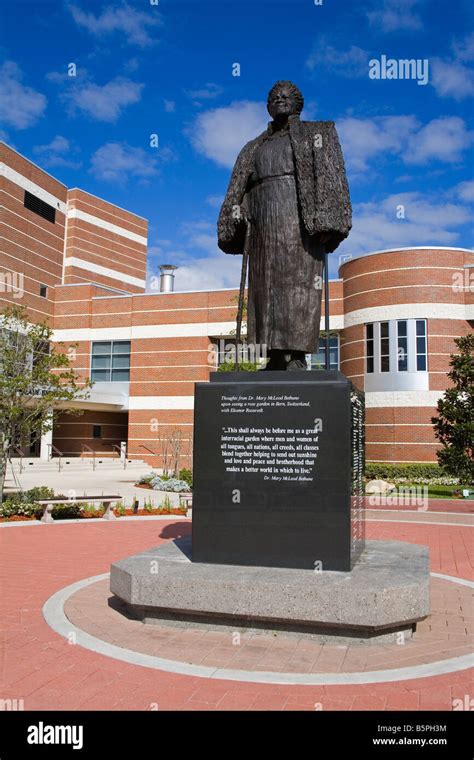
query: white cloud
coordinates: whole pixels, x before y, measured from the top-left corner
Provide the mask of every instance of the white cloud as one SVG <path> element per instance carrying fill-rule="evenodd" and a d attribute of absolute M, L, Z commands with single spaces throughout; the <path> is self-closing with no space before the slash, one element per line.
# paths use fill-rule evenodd
<path fill-rule="evenodd" d="M 462 39 L 454 41 L 452 45 L 453 55 L 448 59 L 434 58 L 431 63 L 432 74 L 431 83 L 434 87 L 438 96 L 443 97 L 451 97 L 459 101 L 474 95 L 474 72 L 471 67 L 466 66 L 465 63 L 474 60 L 474 32 Z"/>
<path fill-rule="evenodd" d="M 404 158 L 406 163 L 422 165 L 434 160 L 450 163 L 455 163 L 461 160 L 463 151 L 467 149 L 473 141 L 474 132 L 468 132 L 464 121 L 458 117 L 442 117 L 431 121 L 416 133 L 409 137 L 407 148 Z"/>
<path fill-rule="evenodd" d="M 356 204 L 353 210 L 353 228 L 348 238 L 337 250 L 340 255 L 349 253 L 362 254 L 375 250 L 382 250 L 398 247 L 408 247 L 412 245 L 454 245 L 459 237 L 458 227 L 468 223 L 470 218 L 469 210 L 461 205 L 452 203 L 445 197 L 414 192 L 394 194 L 380 201 Z M 397 218 L 400 206 L 404 207 L 405 218 Z"/>
<path fill-rule="evenodd" d="M 136 103 L 140 100 L 144 85 L 123 77 L 117 77 L 103 86 L 88 82 L 84 84 L 71 84 L 71 89 L 64 92 L 64 97 L 68 103 L 71 112 L 82 111 L 98 121 L 115 122 L 126 106 Z"/>
<path fill-rule="evenodd" d="M 321 70 L 325 71 L 329 70 L 346 77 L 351 78 L 367 75 L 369 54 L 368 52 L 354 45 L 347 49 L 338 49 L 327 43 L 325 37 L 320 36 L 316 41 L 312 51 L 306 61 L 306 66 L 313 72 L 317 73 Z"/>
<path fill-rule="evenodd" d="M 348 168 L 356 172 L 364 172 L 368 167 L 369 161 L 376 158 L 381 154 L 397 154 L 401 152 L 408 138 L 419 126 L 417 119 L 410 115 L 405 116 L 378 117 L 374 119 L 360 119 L 353 117 L 349 117 L 339 120 L 336 126 L 340 136 L 346 163 Z"/>
<path fill-rule="evenodd" d="M 453 47 L 454 52 L 455 56 L 458 60 L 465 61 L 470 61 L 474 60 L 474 32 L 462 40 L 458 40 L 454 42 Z"/>
<path fill-rule="evenodd" d="M 41 145 L 34 147 L 33 151 L 39 158 L 44 166 L 52 167 L 56 167 L 60 166 L 69 168 L 78 169 L 82 165 L 80 161 L 76 161 L 72 158 L 77 152 L 77 148 L 65 137 L 57 134 L 49 144 Z"/>
<path fill-rule="evenodd" d="M 460 61 L 444 61 L 438 57 L 432 60 L 432 67 L 431 82 L 435 89 L 438 96 L 443 97 L 451 97 L 458 101 L 470 96 L 474 95 L 474 72 Z"/>
<path fill-rule="evenodd" d="M 176 106 L 176 105 L 175 101 L 168 100 L 164 99 L 164 108 L 165 112 L 170 113 L 171 113 L 175 112 Z"/>
<path fill-rule="evenodd" d="M 133 178 L 144 181 L 158 174 L 158 169 L 156 165 L 156 158 L 141 148 L 137 148 L 124 143 L 112 142 L 103 145 L 94 153 L 91 159 L 91 171 L 97 179 L 109 182 L 115 182 L 121 184 L 125 184 L 129 178 Z"/>
<path fill-rule="evenodd" d="M 84 11 L 76 5 L 70 3 L 68 7 L 76 24 L 86 29 L 91 33 L 98 37 L 117 32 L 123 33 L 128 43 L 144 47 L 149 46 L 154 40 L 151 33 L 155 28 L 161 26 L 163 22 L 155 7 L 149 4 L 146 12 L 135 9 L 126 2 L 123 2 L 119 5 L 107 7 L 97 16 L 90 12 Z"/>
<path fill-rule="evenodd" d="M 245 143 L 256 137 L 265 130 L 269 119 L 265 104 L 252 101 L 236 101 L 225 107 L 211 109 L 200 114 L 192 126 L 186 131 L 195 149 L 222 167 L 231 168 L 238 153 Z"/>
<path fill-rule="evenodd" d="M 347 167 L 355 176 L 362 176 L 368 169 L 371 161 L 396 155 L 405 163 L 411 165 L 422 165 L 430 161 L 437 161 L 445 163 L 455 163 L 461 160 L 463 152 L 468 148 L 472 141 L 472 133 L 467 131 L 464 121 L 458 117 L 441 117 L 421 126 L 414 115 L 376 117 L 372 119 L 360 119 L 353 117 L 344 118 L 337 122 L 337 128 L 340 135 Z"/>
<path fill-rule="evenodd" d="M 470 203 L 474 202 L 474 181 L 466 181 L 459 184 L 455 189 L 456 193 L 460 199 L 466 202 Z"/>
<path fill-rule="evenodd" d="M 223 93 L 223 88 L 217 84 L 210 82 L 212 83 L 208 83 L 202 88 L 194 90 L 185 90 L 185 94 L 191 99 L 195 101 L 207 100 L 211 100 L 217 97 Z"/>
<path fill-rule="evenodd" d="M 24 129 L 34 125 L 43 114 L 47 103 L 46 97 L 41 93 L 23 84 L 21 70 L 15 62 L 6 60 L 0 68 L 0 119 L 5 124 L 18 129 Z"/>
<path fill-rule="evenodd" d="M 235 288 L 239 286 L 242 261 L 242 256 L 227 255 L 219 251 L 216 254 L 194 258 L 181 252 L 174 255 L 173 262 L 179 265 L 175 280 L 175 290 L 209 290 L 221 288 Z"/>
<path fill-rule="evenodd" d="M 366 14 L 371 25 L 382 32 L 387 33 L 398 31 L 413 31 L 421 28 L 422 22 L 418 14 L 414 11 L 414 7 L 419 4 L 419 0 L 383 0 L 382 4 L 380 0 L 375 0 L 376 6 L 382 6 Z"/>

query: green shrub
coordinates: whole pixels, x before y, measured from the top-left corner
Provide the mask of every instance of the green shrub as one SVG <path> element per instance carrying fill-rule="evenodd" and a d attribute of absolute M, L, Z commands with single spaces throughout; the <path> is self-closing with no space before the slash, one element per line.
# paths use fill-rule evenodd
<path fill-rule="evenodd" d="M 171 513 L 172 509 L 173 509 L 173 505 L 169 497 L 165 496 L 164 500 L 160 503 L 160 508 L 165 511 L 169 513 Z"/>
<path fill-rule="evenodd" d="M 444 479 L 448 476 L 443 469 L 436 463 L 366 463 L 365 474 L 369 480 L 376 479 L 380 479 L 390 481 L 402 480 L 406 482 L 414 482 L 431 481 L 439 479 Z"/>
<path fill-rule="evenodd" d="M 66 519 L 77 519 L 81 518 L 82 514 L 82 510 L 86 505 L 78 503 L 71 503 L 69 504 L 61 504 L 53 506 L 52 515 L 53 519 L 63 520 Z"/>
<path fill-rule="evenodd" d="M 179 475 L 179 479 L 184 481 L 185 482 L 192 488 L 193 484 L 193 478 L 192 471 L 189 469 L 184 468 L 180 470 Z"/>
<path fill-rule="evenodd" d="M 258 371 L 261 365 L 254 362 L 249 362 L 243 361 L 239 363 L 239 371 Z M 226 361 L 218 367 L 218 372 L 232 372 L 236 371 L 236 363 L 231 361 Z"/>
<path fill-rule="evenodd" d="M 7 501 L 11 503 L 33 504 L 36 501 L 44 499 L 53 498 L 55 494 L 53 490 L 45 486 L 38 486 L 24 492 L 19 492 L 8 495 Z"/>

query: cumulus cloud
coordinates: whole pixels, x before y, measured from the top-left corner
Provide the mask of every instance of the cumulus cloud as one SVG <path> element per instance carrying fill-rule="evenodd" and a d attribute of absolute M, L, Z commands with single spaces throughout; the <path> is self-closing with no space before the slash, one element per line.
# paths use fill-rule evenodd
<path fill-rule="evenodd" d="M 127 106 L 140 101 L 144 85 L 123 77 L 118 77 L 101 86 L 91 82 L 72 84 L 70 89 L 65 91 L 63 96 L 68 104 L 71 113 L 83 112 L 92 118 L 101 121 L 112 122 L 116 121 Z"/>
<path fill-rule="evenodd" d="M 376 9 L 368 11 L 367 16 L 370 24 L 377 30 L 385 33 L 389 33 L 397 31 L 414 31 L 422 28 L 422 22 L 420 16 L 416 13 L 415 8 L 419 4 L 419 0 L 382 0 L 375 0 Z"/>
<path fill-rule="evenodd" d="M 145 182 L 158 174 L 157 159 L 145 150 L 131 146 L 126 143 L 111 142 L 103 145 L 92 155 L 90 171 L 97 179 L 108 182 L 115 182 L 119 184 L 124 184 L 132 178 Z"/>
<path fill-rule="evenodd" d="M 421 165 L 431 162 L 455 163 L 461 160 L 463 152 L 472 144 L 473 133 L 468 131 L 464 121 L 458 117 L 443 117 L 433 120 L 423 127 L 413 115 L 378 117 L 371 119 L 360 119 L 353 117 L 348 117 L 336 122 L 340 136 L 348 169 L 358 178 L 362 178 L 369 168 L 370 163 L 383 157 L 395 156 L 408 165 Z"/>
<path fill-rule="evenodd" d="M 326 38 L 320 35 L 315 43 L 312 51 L 306 61 L 306 65 L 309 70 L 317 74 L 321 71 L 331 71 L 342 76 L 349 78 L 353 78 L 367 75 L 368 71 L 368 67 L 369 53 L 357 46 L 353 45 L 347 49 L 338 49 L 327 43 Z"/>
<path fill-rule="evenodd" d="M 409 137 L 407 148 L 404 159 L 407 164 L 425 164 L 433 160 L 449 163 L 455 163 L 461 161 L 463 152 L 472 144 L 474 133 L 467 130 L 464 121 L 458 117 L 442 117 L 431 121 L 417 132 Z"/>
<path fill-rule="evenodd" d="M 152 33 L 155 28 L 162 26 L 163 22 L 155 7 L 149 4 L 147 12 L 138 10 L 125 2 L 118 5 L 109 5 L 97 15 L 83 10 L 77 5 L 72 3 L 67 6 L 76 24 L 84 28 L 96 37 L 100 37 L 119 32 L 123 34 L 127 42 L 141 47 L 146 47 L 152 44 L 154 40 Z"/>
<path fill-rule="evenodd" d="M 54 167 L 63 167 L 77 169 L 82 165 L 80 161 L 76 161 L 72 158 L 77 152 L 77 147 L 72 144 L 68 139 L 60 135 L 56 135 L 50 143 L 34 147 L 33 152 L 37 155 L 43 166 Z"/>
<path fill-rule="evenodd" d="M 377 117 L 373 119 L 361 119 L 353 117 L 348 117 L 337 121 L 337 127 L 343 148 L 347 167 L 356 172 L 363 172 L 369 167 L 369 162 L 382 154 L 401 154 L 409 136 L 415 132 L 420 123 L 411 115 L 402 116 Z"/>
<path fill-rule="evenodd" d="M 210 100 L 214 99 L 223 93 L 223 88 L 216 84 L 211 82 L 206 84 L 205 86 L 199 89 L 191 90 L 185 90 L 185 94 L 191 99 L 199 104 L 199 101 L 206 100 Z"/>
<path fill-rule="evenodd" d="M 469 203 L 474 203 L 474 181 L 464 181 L 466 182 L 459 183 L 455 189 L 457 196 L 463 201 Z"/>
<path fill-rule="evenodd" d="M 434 58 L 431 64 L 432 71 L 431 82 L 439 97 L 451 97 L 459 101 L 474 95 L 474 70 L 465 64 L 474 60 L 474 32 L 461 40 L 455 40 L 452 46 L 453 54 L 450 58 L 442 59 L 438 57 Z"/>
<path fill-rule="evenodd" d="M 460 61 L 452 60 L 445 61 L 439 58 L 435 58 L 432 62 L 432 67 L 431 82 L 435 89 L 438 96 L 443 97 L 450 97 L 459 101 L 474 95 L 474 72 Z"/>
<path fill-rule="evenodd" d="M 226 255 L 220 251 L 217 245 L 216 223 L 212 221 L 195 219 L 188 222 L 183 222 L 179 229 L 179 243 L 166 240 L 156 240 L 149 250 L 153 252 L 154 261 L 150 269 L 149 284 L 150 288 L 150 278 L 156 275 L 157 265 L 165 261 L 178 266 L 175 278 L 175 289 L 179 291 L 188 290 L 201 290 L 223 288 L 235 288 L 239 286 L 242 261 L 242 257 Z"/>
<path fill-rule="evenodd" d="M 351 254 L 364 254 L 371 251 L 416 245 L 455 245 L 459 235 L 459 227 L 469 222 L 470 218 L 469 210 L 458 203 L 450 203 L 447 192 L 444 196 L 424 194 L 420 192 L 392 194 L 383 200 L 357 204 L 353 208 L 353 228 L 349 237 L 337 250 L 340 255 Z M 398 218 L 402 207 L 404 218 Z"/>
<path fill-rule="evenodd" d="M 238 153 L 245 143 L 252 139 L 265 130 L 269 119 L 265 104 L 253 101 L 236 101 L 225 107 L 211 109 L 200 114 L 192 126 L 186 131 L 195 149 L 222 167 L 231 168 Z"/>
<path fill-rule="evenodd" d="M 46 108 L 47 101 L 45 95 L 22 83 L 22 73 L 18 65 L 12 61 L 6 61 L 0 67 L 0 121 L 17 129 L 24 129 L 34 125 L 43 114 Z"/>

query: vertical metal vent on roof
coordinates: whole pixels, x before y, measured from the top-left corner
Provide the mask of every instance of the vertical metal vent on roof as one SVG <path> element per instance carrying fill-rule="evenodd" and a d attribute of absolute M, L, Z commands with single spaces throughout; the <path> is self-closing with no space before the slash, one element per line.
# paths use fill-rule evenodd
<path fill-rule="evenodd" d="M 50 222 L 55 223 L 55 215 L 56 211 L 54 207 L 50 205 L 31 193 L 25 190 L 24 201 L 24 207 L 37 214 Z"/>

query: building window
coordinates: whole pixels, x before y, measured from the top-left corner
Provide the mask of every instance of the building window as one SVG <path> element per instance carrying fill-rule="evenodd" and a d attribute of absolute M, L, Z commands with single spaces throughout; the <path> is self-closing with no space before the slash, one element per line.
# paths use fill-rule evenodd
<path fill-rule="evenodd" d="M 380 372 L 390 372 L 390 335 L 389 322 L 382 322 L 380 325 Z"/>
<path fill-rule="evenodd" d="M 416 370 L 424 373 L 427 369 L 427 348 L 426 325 L 426 320 L 416 320 Z"/>
<path fill-rule="evenodd" d="M 43 284 L 40 284 L 40 296 L 46 298 L 47 296 L 47 286 Z"/>
<path fill-rule="evenodd" d="M 326 333 L 321 333 L 319 339 L 318 352 L 311 354 L 310 365 L 311 370 L 326 370 Z M 339 370 L 339 334 L 330 334 L 329 341 L 329 370 Z"/>
<path fill-rule="evenodd" d="M 397 367 L 399 372 L 408 372 L 408 345 L 407 320 L 397 321 Z"/>
<path fill-rule="evenodd" d="M 421 377 L 415 380 L 414 375 L 428 374 L 427 320 L 413 318 L 407 319 L 385 321 L 366 324 L 365 329 L 366 357 L 366 375 L 369 379 L 369 390 L 386 390 L 391 383 L 394 389 L 422 389 L 420 384 L 426 383 Z"/>
<path fill-rule="evenodd" d="M 92 343 L 91 380 L 98 382 L 113 382 L 124 381 L 128 382 L 130 379 L 130 341 L 101 341 Z"/>
<path fill-rule="evenodd" d="M 366 373 L 374 373 L 374 324 L 366 324 Z"/>
<path fill-rule="evenodd" d="M 103 436 L 102 435 L 101 425 L 93 425 L 93 438 L 95 439 L 99 439 Z"/>
<path fill-rule="evenodd" d="M 53 224 L 55 223 L 55 215 L 56 211 L 54 207 L 39 198 L 31 193 L 25 190 L 24 199 L 24 207 L 40 216 Z"/>

